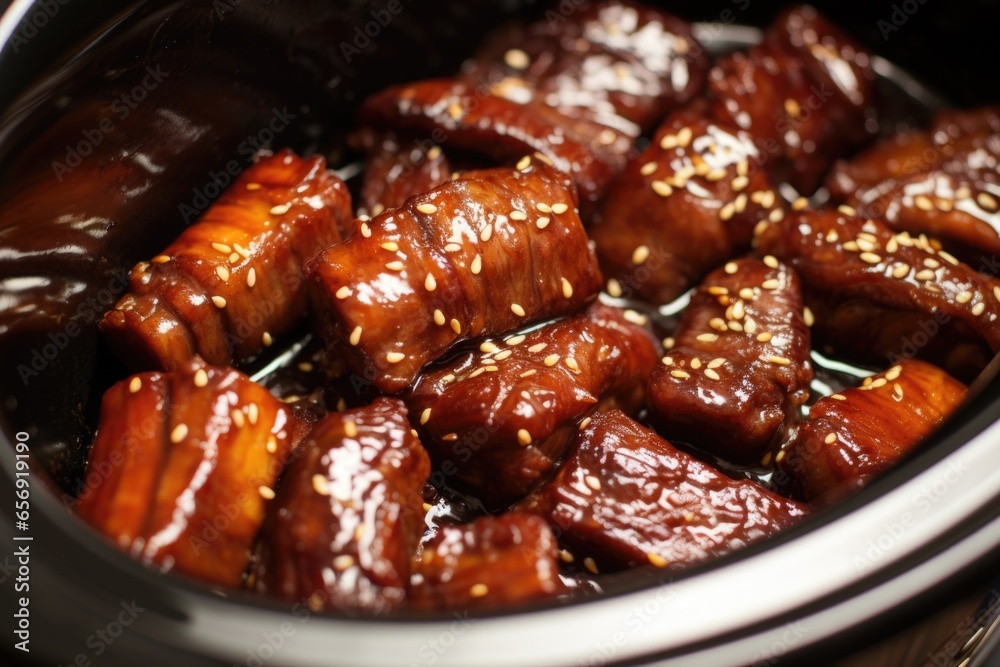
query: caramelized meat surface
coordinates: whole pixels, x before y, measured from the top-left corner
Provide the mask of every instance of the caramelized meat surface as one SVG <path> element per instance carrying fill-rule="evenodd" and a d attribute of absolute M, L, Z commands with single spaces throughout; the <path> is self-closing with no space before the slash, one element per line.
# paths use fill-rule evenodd
<path fill-rule="evenodd" d="M 755 225 L 764 218 L 779 219 L 783 214 L 780 201 L 763 171 L 750 167 L 760 156 L 748 134 L 733 127 L 705 120 L 697 110 L 675 113 L 660 127 L 650 147 L 628 165 L 606 196 L 591 231 L 605 275 L 610 278 L 609 291 L 614 296 L 637 298 L 659 305 L 671 302 L 723 261 L 749 249 Z"/>
<path fill-rule="evenodd" d="M 558 528 L 560 539 L 574 551 L 577 559 L 585 555 L 596 560 L 591 564 L 615 567 L 646 564 L 677 570 L 740 548 L 756 540 L 774 534 L 805 515 L 805 507 L 778 496 L 749 480 L 734 480 L 685 453 L 616 410 L 597 413 L 577 437 L 572 453 L 554 478 L 519 504 L 518 509 L 543 515 Z"/>
<path fill-rule="evenodd" d="M 368 149 L 370 154 L 365 164 L 361 193 L 361 204 L 370 215 L 377 215 L 387 209 L 400 207 L 409 197 L 429 191 L 451 179 L 452 168 L 442 149 L 431 142 L 397 138 L 393 135 L 370 140 L 374 145 Z"/>
<path fill-rule="evenodd" d="M 551 472 L 576 433 L 579 422 L 595 409 L 612 404 L 632 413 L 644 403 L 646 378 L 658 359 L 658 344 L 645 329 L 628 321 L 622 310 L 596 303 L 582 314 L 552 323 L 526 334 L 485 340 L 482 344 L 421 375 L 407 401 L 413 415 L 418 416 L 429 447 L 436 458 L 453 462 L 457 467 L 457 477 L 494 508 L 524 495 L 538 480 Z"/>
<path fill-rule="evenodd" d="M 99 429 L 88 460 L 88 469 L 99 474 L 100 484 L 81 493 L 77 507 L 78 514 L 123 549 L 138 558 L 210 583 L 230 587 L 240 586 L 251 555 L 251 550 L 280 473 L 306 428 L 263 388 L 236 371 L 208 366 L 196 359 L 170 374 L 155 372 L 137 375 L 116 384 L 103 397 Z"/>
<path fill-rule="evenodd" d="M 745 53 L 737 52 L 722 60 L 709 74 L 709 94 L 713 98 L 711 116 L 747 131 L 753 137 L 765 160 L 762 166 L 776 182 L 787 182 L 806 195 L 815 190 L 833 160 L 874 136 L 874 74 L 869 55 L 860 46 L 822 18 L 809 5 L 786 10 L 766 31 L 763 42 Z"/>
<path fill-rule="evenodd" d="M 251 584 L 254 590 L 291 601 L 305 601 L 314 611 L 329 608 L 352 612 L 384 613 L 402 605 L 411 571 L 411 564 L 423 527 L 423 488 L 431 471 L 427 454 L 411 431 L 402 401 L 381 397 L 367 407 L 331 414 L 315 426 L 286 472 L 260 538 Z"/>
<path fill-rule="evenodd" d="M 321 253 L 306 269 L 318 285 L 322 301 L 323 331 L 335 354 L 345 354 L 354 371 L 386 392 L 399 392 L 413 381 L 422 367 L 463 340 L 502 333 L 541 320 L 571 313 L 590 301 L 600 289 L 600 271 L 575 208 L 576 202 L 565 176 L 535 159 L 521 170 L 502 168 L 468 173 L 361 225 L 354 237 Z"/>
<path fill-rule="evenodd" d="M 521 604 L 554 596 L 564 590 L 559 575 L 557 542 L 545 520 L 537 516 L 515 512 L 510 512 L 498 517 L 488 516 L 462 526 L 445 526 L 425 545 L 416 560 L 410 593 L 410 602 L 413 608 L 425 611 L 463 610 L 492 608 Z"/>
<path fill-rule="evenodd" d="M 941 239 L 947 248 L 980 270 L 1000 273 L 994 257 L 1000 252 L 1000 172 L 996 169 L 1000 158 L 1000 108 L 984 108 L 968 111 L 951 111 L 938 114 L 928 131 L 911 131 L 882 141 L 849 162 L 839 163 L 827 181 L 834 200 L 843 201 L 856 208 L 860 215 L 880 218 L 896 231 L 906 231 L 913 235 L 926 234 Z"/>
<path fill-rule="evenodd" d="M 900 357 L 918 357 L 933 361 L 961 379 L 974 376 L 1000 347 L 1000 328 L 995 324 L 1000 312 L 1000 281 L 972 270 L 923 236 L 915 238 L 904 232 L 895 234 L 881 222 L 827 210 L 798 212 L 765 229 L 759 238 L 759 250 L 774 255 L 794 268 L 802 278 L 807 294 L 807 302 L 815 315 L 814 336 L 837 353 L 861 361 L 887 366 Z"/>
<path fill-rule="evenodd" d="M 756 462 L 782 435 L 808 397 L 812 374 L 810 334 L 804 315 L 800 280 L 796 274 L 770 256 L 763 261 L 756 259 L 735 260 L 709 275 L 692 298 L 675 333 L 675 344 L 653 371 L 649 380 L 650 404 L 661 432 L 674 441 L 683 441 L 731 461 L 743 463 Z"/>
<path fill-rule="evenodd" d="M 808 500 L 829 502 L 860 488 L 895 464 L 942 424 L 962 402 L 966 394 L 966 387 L 935 366 L 916 360 L 904 360 L 886 371 L 866 379 L 863 385 L 821 399 L 811 407 L 809 419 L 799 427 L 797 435 L 784 451 L 778 469 L 786 475 L 796 496 Z"/>
<path fill-rule="evenodd" d="M 132 368 L 176 370 L 197 354 L 213 365 L 231 365 L 251 360 L 275 338 L 291 329 L 305 313 L 307 300 L 301 264 L 341 238 L 341 228 L 352 218 L 349 193 L 343 182 L 326 169 L 323 158 L 301 159 L 288 150 L 263 158 L 246 170 L 200 218 L 152 261 L 139 263 L 132 271 L 130 290 L 99 324 L 114 351 Z"/>

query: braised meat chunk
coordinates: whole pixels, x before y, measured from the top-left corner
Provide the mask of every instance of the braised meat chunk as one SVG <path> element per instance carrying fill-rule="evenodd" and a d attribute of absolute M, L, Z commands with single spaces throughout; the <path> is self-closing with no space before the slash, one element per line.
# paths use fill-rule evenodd
<path fill-rule="evenodd" d="M 756 540 L 776 533 L 803 517 L 806 509 L 797 503 L 777 496 L 750 480 L 734 480 L 685 453 L 616 410 L 594 414 L 591 422 L 579 434 L 570 455 L 554 478 L 515 507 L 542 515 L 559 530 L 560 539 L 572 549 L 575 559 L 590 558 L 592 567 L 620 567 L 647 564 L 677 570 L 740 548 Z"/>
<path fill-rule="evenodd" d="M 829 502 L 860 488 L 895 464 L 942 424 L 962 402 L 966 394 L 966 387 L 935 366 L 916 360 L 902 360 L 887 371 L 865 379 L 864 384 L 821 399 L 811 407 L 809 419 L 800 426 L 797 435 L 781 454 L 779 465 L 796 496 L 811 501 Z"/>
<path fill-rule="evenodd" d="M 810 357 L 810 332 L 805 320 L 799 276 L 769 255 L 764 260 L 746 259 L 730 262 L 707 277 L 685 310 L 675 336 L 675 343 L 652 373 L 649 382 L 650 404 L 660 431 L 673 440 L 686 442 L 733 462 L 754 463 L 781 437 L 808 397 L 813 372 Z"/>
<path fill-rule="evenodd" d="M 803 193 L 812 193 L 820 183 L 831 162 L 874 136 L 875 75 L 869 55 L 859 45 L 830 24 L 810 6 L 800 6 L 787 11 L 778 17 L 765 33 L 763 42 L 745 53 L 737 52 L 722 60 L 709 74 L 709 95 L 712 100 L 712 117 L 749 132 L 766 161 L 761 165 L 776 182 L 787 182 Z"/>
<path fill-rule="evenodd" d="M 650 147 L 627 166 L 608 193 L 590 231 L 603 269 L 609 280 L 608 292 L 615 296 L 638 298 L 657 305 L 671 302 L 722 262 L 749 249 L 755 226 L 763 219 L 778 220 L 784 213 L 779 199 L 764 172 L 750 166 L 761 157 L 748 134 L 730 126 L 706 120 L 700 112 L 691 110 L 672 114 L 659 129 Z"/>
<path fill-rule="evenodd" d="M 305 603 L 315 611 L 327 608 L 353 612 L 383 613 L 399 607 L 404 600 L 413 557 L 423 529 L 423 488 L 431 471 L 428 456 L 410 429 L 404 404 L 396 399 L 380 398 L 367 407 L 329 415 L 316 425 L 288 468 L 261 535 L 250 585 L 258 592 Z"/>
<path fill-rule="evenodd" d="M 510 512 L 498 517 L 483 517 L 467 525 L 441 527 L 436 535 L 425 545 L 416 560 L 410 593 L 410 603 L 414 609 L 426 611 L 481 609 L 520 604 L 553 597 L 564 590 L 559 575 L 558 544 L 545 520 L 537 516 L 515 512 Z"/>
<path fill-rule="evenodd" d="M 102 400 L 100 425 L 88 461 L 88 469 L 98 472 L 101 484 L 80 494 L 77 513 L 122 548 L 138 558 L 213 584 L 240 587 L 253 545 L 281 471 L 306 427 L 262 387 L 235 370 L 209 366 L 196 359 L 169 374 L 155 372 L 132 376 L 109 389 Z"/>
<path fill-rule="evenodd" d="M 544 319 L 571 313 L 595 297 L 601 286 L 600 271 L 575 208 L 576 202 L 565 176 L 536 160 L 526 159 L 520 170 L 502 168 L 469 173 L 363 223 L 354 237 L 321 253 L 307 268 L 321 293 L 324 335 L 334 353 L 346 355 L 355 372 L 385 392 L 398 392 L 410 384 L 423 366 L 463 340 L 502 333 Z"/>
<path fill-rule="evenodd" d="M 362 141 L 366 142 L 369 155 L 365 164 L 361 193 L 361 205 L 371 215 L 377 215 L 386 209 L 400 207 L 408 198 L 428 191 L 451 179 L 452 167 L 440 146 L 434 145 L 432 141 L 422 141 L 398 138 L 391 134 L 377 138 L 368 133 L 362 133 Z"/>
<path fill-rule="evenodd" d="M 897 232 L 907 231 L 912 235 L 926 234 L 940 239 L 958 256 L 979 270 L 1000 273 L 994 257 L 1000 252 L 1000 174 L 996 168 L 1000 157 L 1000 108 L 987 108 L 964 111 L 949 111 L 938 114 L 928 131 L 912 131 L 883 140 L 851 161 L 838 164 L 827 180 L 834 200 L 846 202 L 857 209 L 860 215 L 880 218 Z"/>
<path fill-rule="evenodd" d="M 545 326 L 528 333 L 490 339 L 420 376 L 407 401 L 413 415 L 418 416 L 432 454 L 457 466 L 457 476 L 490 505 L 498 507 L 522 496 L 541 478 L 550 473 L 576 433 L 578 425 L 591 411 L 614 405 L 630 413 L 642 406 L 645 396 L 645 382 L 658 357 L 658 345 L 649 332 L 630 321 L 622 310 L 597 303 L 581 314 Z"/>
<path fill-rule="evenodd" d="M 290 330 L 306 312 L 307 299 L 301 267 L 302 262 L 341 239 L 341 230 L 351 218 L 350 196 L 343 182 L 327 170 L 322 157 L 303 159 L 286 150 L 272 156 L 262 156 L 235 181 L 195 224 L 185 230 L 163 253 L 133 268 L 129 291 L 99 324 L 114 351 L 132 368 L 176 370 L 197 354 L 213 365 L 231 365 L 251 360 L 280 335 Z"/>
<path fill-rule="evenodd" d="M 915 356 L 932 362 L 964 381 L 978 373 L 1000 347 L 1000 328 L 995 325 L 1000 312 L 1000 281 L 972 270 L 924 236 L 914 237 L 905 232 L 896 234 L 880 222 L 834 210 L 799 212 L 764 230 L 758 240 L 760 251 L 772 254 L 795 269 L 804 281 L 808 304 L 816 316 L 812 335 L 838 355 L 884 367 L 893 363 L 898 356 Z"/>

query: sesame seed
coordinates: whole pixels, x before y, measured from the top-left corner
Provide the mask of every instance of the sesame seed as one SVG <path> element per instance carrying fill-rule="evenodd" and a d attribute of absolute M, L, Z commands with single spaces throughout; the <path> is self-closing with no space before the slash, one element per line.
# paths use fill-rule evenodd
<path fill-rule="evenodd" d="M 836 400 L 841 401 L 845 401 L 847 400 L 845 396 L 841 394 L 837 393 L 830 395 L 830 398 Z"/>
<path fill-rule="evenodd" d="M 170 435 L 170 441 L 174 444 L 178 444 L 186 438 L 188 434 L 188 428 L 186 424 L 181 423 L 174 427 Z"/>
<path fill-rule="evenodd" d="M 432 214 L 437 212 L 437 208 L 434 204 L 428 203 L 422 203 L 417 206 L 416 209 L 418 212 L 426 214 Z"/>
<path fill-rule="evenodd" d="M 807 208 L 809 204 L 808 199 L 800 196 L 796 200 L 792 202 L 791 207 L 794 211 L 801 211 Z"/>
<path fill-rule="evenodd" d="M 619 282 L 615 279 L 608 279 L 606 286 L 606 290 L 609 295 L 615 298 L 620 298 L 623 293 Z"/>
<path fill-rule="evenodd" d="M 563 549 L 559 552 L 560 559 L 564 562 L 569 563 L 574 562 L 574 557 L 572 553 L 567 550 Z"/>
<path fill-rule="evenodd" d="M 427 274 L 425 279 L 424 286 L 427 291 L 432 292 L 435 290 L 437 285 L 436 280 L 432 274 Z"/>
<path fill-rule="evenodd" d="M 994 296 L 997 301 L 1000 302 L 1000 286 L 994 286 L 993 291 Z"/>
<path fill-rule="evenodd" d="M 705 176 L 706 180 L 714 182 L 721 180 L 726 177 L 726 171 L 723 169 L 716 168 L 710 170 Z"/>
<path fill-rule="evenodd" d="M 791 364 L 791 360 L 787 358 L 778 356 L 769 356 L 768 361 L 777 365 L 787 366 Z"/>
<path fill-rule="evenodd" d="M 837 436 L 836 434 L 831 432 L 826 436 L 824 440 L 825 444 L 832 444 L 837 441 Z"/>
<path fill-rule="evenodd" d="M 564 361 L 565 365 L 569 368 L 574 371 L 579 371 L 580 369 L 578 362 L 572 357 L 566 357 Z"/>
<path fill-rule="evenodd" d="M 956 296 L 956 300 L 959 304 L 963 304 L 967 303 L 972 300 L 973 296 L 972 292 L 968 291 L 962 291 Z"/>
<path fill-rule="evenodd" d="M 729 292 L 728 288 L 720 286 L 713 286 L 715 285 L 707 287 L 707 292 L 712 295 L 718 296 L 723 295 L 727 295 Z"/>
<path fill-rule="evenodd" d="M 978 316 L 982 314 L 985 310 L 985 303 L 981 301 L 974 305 L 971 311 L 974 316 Z"/>
<path fill-rule="evenodd" d="M 215 306 L 221 309 L 226 307 L 227 303 L 226 299 L 221 296 L 213 296 L 212 301 Z"/>
<path fill-rule="evenodd" d="M 246 277 L 246 282 L 248 287 L 253 288 L 256 282 L 256 275 L 255 268 L 251 267 Z"/>
<path fill-rule="evenodd" d="M 499 349 L 494 343 L 487 341 L 480 345 L 479 350 L 486 354 L 491 354 L 495 352 Z"/>
<path fill-rule="evenodd" d="M 641 175 L 647 176 L 651 175 L 656 171 L 658 166 L 656 162 L 651 161 L 642 165 L 639 171 Z"/>
<path fill-rule="evenodd" d="M 670 356 L 666 356 L 661 359 L 662 364 L 666 366 L 670 366 L 674 364 L 674 360 Z"/>
<path fill-rule="evenodd" d="M 755 293 L 753 289 L 748 287 L 739 289 L 738 295 L 743 299 L 750 300 L 755 297 Z"/>
<path fill-rule="evenodd" d="M 932 270 L 928 269 L 924 269 L 915 274 L 915 279 L 921 281 L 930 281 L 936 279 L 936 273 Z"/>
<path fill-rule="evenodd" d="M 847 205 L 838 206 L 837 210 L 841 213 L 846 216 L 856 216 L 857 214 L 855 209 Z"/>
<path fill-rule="evenodd" d="M 517 163 L 515 168 L 519 171 L 523 171 L 529 167 L 531 163 L 531 157 L 525 154 Z"/>
<path fill-rule="evenodd" d="M 697 340 L 703 342 L 714 342 L 718 340 L 718 335 L 711 333 L 703 333 L 696 337 Z"/>
<path fill-rule="evenodd" d="M 693 133 L 690 127 L 683 127 L 677 134 L 677 141 L 679 146 L 685 147 L 689 144 L 693 137 Z"/>
<path fill-rule="evenodd" d="M 205 387 L 208 383 L 208 377 L 207 372 L 203 369 L 198 369 L 194 375 L 193 381 L 196 387 Z"/>
<path fill-rule="evenodd" d="M 358 432 L 357 423 L 353 420 L 346 420 L 344 423 L 344 431 L 346 436 L 350 438 L 357 438 Z"/>
<path fill-rule="evenodd" d="M 446 252 L 457 252 L 463 248 L 460 245 L 455 243 L 447 243 L 444 248 Z"/>
<path fill-rule="evenodd" d="M 530 369 L 530 370 L 523 372 L 519 375 L 520 378 L 524 378 L 529 377 L 536 374 L 538 370 L 534 369 Z"/>
<path fill-rule="evenodd" d="M 402 261 L 394 261 L 386 264 L 386 268 L 390 270 L 400 272 L 404 270 L 405 266 Z"/>
<path fill-rule="evenodd" d="M 914 205 L 919 209 L 925 211 L 930 211 L 934 209 L 933 203 L 930 198 L 925 195 L 917 195 L 914 199 Z"/>
<path fill-rule="evenodd" d="M 991 211 L 996 211 L 998 207 L 997 199 L 991 195 L 985 192 L 979 192 L 976 198 L 977 203 L 984 209 Z"/>
<path fill-rule="evenodd" d="M 539 343 L 529 347 L 528 350 L 533 353 L 537 353 L 543 350 L 547 347 L 547 343 Z"/>
<path fill-rule="evenodd" d="M 471 272 L 475 275 L 477 275 L 481 272 L 482 266 L 482 258 L 478 253 L 473 260 L 470 267 Z"/>
<path fill-rule="evenodd" d="M 512 68 L 520 70 L 526 69 L 530 64 L 530 58 L 526 52 L 520 49 L 514 48 L 506 51 L 504 58 L 505 63 Z"/>
<path fill-rule="evenodd" d="M 675 369 L 670 372 L 670 375 L 676 378 L 682 379 L 686 379 L 690 377 L 688 373 L 684 371 L 679 369 Z"/>
<path fill-rule="evenodd" d="M 747 176 L 741 175 L 734 178 L 731 182 L 731 186 L 735 191 L 739 191 L 745 189 L 749 183 L 749 180 Z"/>
<path fill-rule="evenodd" d="M 455 334 L 461 334 L 461 324 L 458 320 L 454 318 L 450 320 L 450 325 Z"/>
<path fill-rule="evenodd" d="M 526 220 L 527 217 L 525 212 L 518 210 L 513 210 L 509 215 L 510 219 L 517 221 L 521 221 Z"/>
<path fill-rule="evenodd" d="M 599 572 L 596 563 L 592 557 L 588 557 L 583 560 L 585 568 L 593 574 L 599 574 Z"/>
<path fill-rule="evenodd" d="M 405 354 L 398 352 L 388 352 L 386 355 L 386 360 L 390 363 L 394 364 L 399 362 L 405 359 Z"/>
<path fill-rule="evenodd" d="M 286 214 L 291 207 L 287 204 L 282 204 L 274 206 L 270 210 L 270 214 L 276 216 Z"/>
<path fill-rule="evenodd" d="M 672 337 L 667 337 L 662 340 L 662 344 L 665 349 L 669 350 L 673 348 L 675 344 L 675 339 Z"/>
<path fill-rule="evenodd" d="M 797 118 L 801 113 L 801 108 L 799 104 L 795 99 L 790 98 L 785 100 L 784 104 L 784 108 L 786 112 L 789 116 Z"/>
<path fill-rule="evenodd" d="M 363 237 L 368 238 L 371 236 L 371 231 L 369 226 L 363 221 L 360 226 L 360 230 Z"/>
<path fill-rule="evenodd" d="M 343 554 L 333 558 L 333 564 L 335 569 L 341 571 L 345 570 L 353 566 L 355 562 L 354 557 L 348 554 Z"/>
<path fill-rule="evenodd" d="M 693 358 L 692 360 L 691 358 L 690 364 L 691 368 L 697 370 L 701 368 L 702 364 L 701 360 L 697 358 Z"/>
<path fill-rule="evenodd" d="M 959 261 L 955 257 L 949 253 L 943 250 L 937 252 L 938 256 L 955 266 L 959 265 Z"/>
<path fill-rule="evenodd" d="M 271 500 L 275 498 L 275 494 L 274 490 L 267 486 L 261 484 L 258 488 L 259 495 L 263 498 L 267 500 Z"/>
<path fill-rule="evenodd" d="M 882 378 L 878 378 L 873 381 L 870 386 L 872 388 L 879 388 L 886 385 L 889 381 L 883 377 Z"/>
<path fill-rule="evenodd" d="M 137 393 L 141 389 L 142 385 L 142 379 L 138 376 L 134 376 L 131 380 L 129 384 L 129 389 L 130 393 Z"/>
<path fill-rule="evenodd" d="M 646 261 L 650 255 L 650 251 L 648 247 L 644 245 L 640 245 L 634 249 L 631 259 L 632 263 L 636 265 L 640 265 Z"/>
<path fill-rule="evenodd" d="M 352 331 L 350 335 L 349 340 L 350 345 L 355 346 L 360 342 L 360 338 L 362 333 L 362 327 L 358 324 Z"/>
<path fill-rule="evenodd" d="M 540 216 L 536 221 L 536 227 L 541 230 L 546 228 L 550 222 L 550 218 L 546 216 Z"/>
<path fill-rule="evenodd" d="M 228 259 L 229 263 L 234 265 L 239 263 L 240 259 L 240 253 L 234 252 L 230 254 Z"/>
<path fill-rule="evenodd" d="M 469 588 L 469 592 L 470 596 L 475 598 L 482 597 L 488 594 L 489 592 L 488 586 L 482 583 L 478 583 Z"/>
<path fill-rule="evenodd" d="M 721 207 L 718 215 L 721 221 L 727 221 L 731 219 L 735 213 L 735 207 L 734 203 L 730 202 Z"/>
<path fill-rule="evenodd" d="M 549 367 L 553 366 L 558 362 L 560 358 L 558 354 L 552 354 L 547 356 L 544 360 L 544 364 Z"/>
<path fill-rule="evenodd" d="M 908 264 L 904 263 L 899 263 L 893 266 L 892 272 L 892 276 L 897 279 L 901 279 L 909 274 L 910 268 Z"/>
<path fill-rule="evenodd" d="M 709 326 L 718 331 L 726 331 L 728 327 L 723 319 L 719 318 L 713 318 L 709 320 Z"/>
<path fill-rule="evenodd" d="M 253 182 L 249 183 L 247 183 L 246 188 L 246 190 L 251 191 L 255 191 L 261 189 L 261 184 Z"/>
<path fill-rule="evenodd" d="M 757 327 L 755 320 L 748 316 L 744 324 L 744 331 L 748 333 L 752 334 L 756 331 Z"/>
<path fill-rule="evenodd" d="M 270 333 L 265 331 L 262 335 L 262 344 L 265 346 L 269 346 L 273 343 L 273 339 Z"/>
<path fill-rule="evenodd" d="M 256 425 L 259 415 L 259 406 L 255 403 L 251 402 L 246 409 L 248 410 L 247 415 L 248 420 L 251 425 Z"/>
<path fill-rule="evenodd" d="M 668 562 L 664 557 L 656 553 L 652 552 L 647 552 L 647 558 L 652 565 L 658 568 L 662 568 L 666 566 Z"/>
<path fill-rule="evenodd" d="M 522 306 L 515 303 L 510 306 L 511 311 L 516 315 L 520 317 L 524 317 L 526 313 Z"/>
<path fill-rule="evenodd" d="M 601 489 L 601 485 L 600 480 L 596 477 L 591 475 L 587 475 L 584 479 L 586 485 L 593 490 L 597 491 Z"/>
<path fill-rule="evenodd" d="M 493 358 L 497 361 L 501 361 L 509 357 L 513 354 L 513 350 L 505 350 L 496 354 Z"/>
<path fill-rule="evenodd" d="M 764 342 L 765 343 L 770 341 L 773 337 L 770 332 L 765 331 L 757 335 L 756 340 L 760 342 Z"/>
<path fill-rule="evenodd" d="M 232 252 L 232 248 L 228 245 L 221 243 L 212 242 L 211 246 L 212 248 L 227 255 Z"/>
<path fill-rule="evenodd" d="M 380 244 L 380 247 L 388 251 L 394 252 L 398 251 L 398 243 L 390 241 Z"/>
<path fill-rule="evenodd" d="M 803 319 L 806 326 L 811 327 L 815 324 L 815 318 L 814 314 L 808 306 L 805 306 L 803 312 Z"/>
<path fill-rule="evenodd" d="M 724 266 L 725 273 L 731 275 L 735 274 L 738 270 L 738 265 L 734 262 L 729 262 Z"/>
<path fill-rule="evenodd" d="M 785 450 L 780 450 L 777 454 L 775 458 L 775 462 L 778 463 L 782 461 L 786 454 Z"/>
<path fill-rule="evenodd" d="M 859 257 L 865 262 L 869 264 L 877 264 L 881 262 L 882 258 L 878 255 L 871 252 L 862 252 Z"/>
<path fill-rule="evenodd" d="M 219 278 L 224 282 L 228 282 L 230 277 L 230 273 L 228 269 L 224 266 L 220 266 L 216 268 L 216 273 Z"/>
<path fill-rule="evenodd" d="M 531 433 L 526 430 L 522 428 L 517 431 L 517 438 L 520 445 L 525 446 L 531 443 L 532 439 Z"/>
<path fill-rule="evenodd" d="M 564 203 L 560 202 L 559 203 L 553 204 L 551 208 L 552 213 L 557 214 L 561 214 L 566 213 L 569 209 L 568 205 Z"/>
<path fill-rule="evenodd" d="M 623 311 L 623 317 L 626 321 L 643 327 L 648 321 L 648 317 L 637 312 L 631 309 L 627 309 Z"/>
<path fill-rule="evenodd" d="M 525 340 L 525 335 L 517 335 L 509 338 L 505 340 L 505 343 L 510 346 L 517 346 Z"/>
<path fill-rule="evenodd" d="M 932 269 L 936 269 L 941 266 L 940 262 L 932 258 L 925 258 L 923 261 L 924 266 Z"/>
<path fill-rule="evenodd" d="M 732 319 L 738 320 L 743 318 L 745 314 L 744 302 L 741 300 L 737 300 L 732 306 Z"/>
<path fill-rule="evenodd" d="M 159 255 L 155 257 L 150 261 L 156 264 L 161 264 L 166 263 L 171 261 L 171 257 L 166 255 Z"/>
<path fill-rule="evenodd" d="M 719 374 L 715 370 L 711 369 L 706 369 L 704 372 L 705 375 L 711 379 L 716 380 L 720 380 L 721 378 Z"/>
<path fill-rule="evenodd" d="M 902 370 L 901 366 L 896 365 L 889 369 L 885 374 L 885 378 L 890 381 L 896 380 L 901 374 Z"/>
<path fill-rule="evenodd" d="M 485 368 L 481 367 L 475 370 L 469 374 L 468 378 L 470 379 L 475 378 L 482 374 L 486 372 Z"/>
<path fill-rule="evenodd" d="M 656 180 L 649 184 L 654 193 L 661 197 L 668 197 L 672 195 L 673 189 L 671 185 L 664 181 Z"/>
<path fill-rule="evenodd" d="M 428 421 L 430 417 L 432 412 L 431 408 L 427 408 L 422 411 L 420 419 L 420 424 L 425 425 Z"/>
<path fill-rule="evenodd" d="M 660 147 L 665 150 L 669 150 L 677 147 L 678 143 L 676 135 L 665 135 L 660 142 Z"/>
<path fill-rule="evenodd" d="M 762 282 L 761 287 L 767 290 L 777 290 L 780 286 L 780 280 L 773 278 Z"/>

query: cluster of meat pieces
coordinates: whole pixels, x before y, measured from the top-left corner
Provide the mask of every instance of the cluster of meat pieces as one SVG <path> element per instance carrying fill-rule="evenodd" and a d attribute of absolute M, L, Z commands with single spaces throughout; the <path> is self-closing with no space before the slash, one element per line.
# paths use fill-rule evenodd
<path fill-rule="evenodd" d="M 975 261 L 996 253 L 1000 118 L 994 110 L 942 113 L 929 130 L 884 140 L 849 162 L 833 163 L 873 137 L 877 121 L 874 76 L 867 53 L 809 8 L 794 8 L 777 17 L 758 46 L 711 62 L 684 21 L 626 0 L 602 0 L 566 18 L 503 29 L 452 78 L 396 85 L 363 102 L 353 142 L 367 155 L 355 219 L 348 187 L 318 158 L 263 154 L 205 214 L 160 255 L 135 267 L 129 292 L 100 324 L 116 353 L 136 372 L 107 391 L 88 465 L 105 475 L 78 498 L 78 514 L 136 558 L 201 580 L 349 613 L 492 608 L 573 595 L 581 579 L 643 565 L 675 572 L 774 534 L 879 475 L 915 448 L 962 404 L 966 387 L 1000 348 L 1000 282 Z M 305 320 L 310 318 L 326 347 L 323 373 L 307 363 L 297 386 L 320 393 L 342 374 L 360 391 L 349 403 L 283 401 L 239 371 Z M 860 385 L 815 399 L 813 349 L 872 369 Z M 832 167 L 827 183 L 840 208 L 810 209 L 805 198 L 783 199 L 779 184 L 812 194 Z M 688 302 L 674 327 L 649 316 L 689 290 Z"/>

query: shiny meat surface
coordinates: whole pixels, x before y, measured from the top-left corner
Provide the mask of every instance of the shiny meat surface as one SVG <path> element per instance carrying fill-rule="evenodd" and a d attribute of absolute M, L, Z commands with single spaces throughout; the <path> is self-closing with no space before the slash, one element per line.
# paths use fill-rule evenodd
<path fill-rule="evenodd" d="M 810 357 L 810 333 L 805 321 L 800 280 L 794 272 L 769 255 L 765 260 L 745 259 L 730 262 L 709 275 L 692 298 L 675 333 L 675 343 L 653 371 L 649 380 L 650 403 L 659 431 L 671 440 L 682 441 L 733 462 L 754 463 L 782 436 L 787 425 L 795 420 L 799 407 L 807 400 L 813 372 Z"/>
<path fill-rule="evenodd" d="M 197 354 L 213 365 L 229 365 L 252 360 L 265 347 L 295 326 L 306 312 L 307 300 L 301 264 L 341 238 L 341 230 L 351 218 L 350 196 L 344 183 L 328 170 L 322 157 L 303 159 L 286 150 L 272 156 L 263 156 L 243 173 L 204 214 L 157 257 L 137 265 L 132 272 L 129 291 L 99 324 L 112 349 L 132 368 L 176 370 Z"/>
<path fill-rule="evenodd" d="M 646 379 L 658 358 L 659 346 L 647 330 L 627 320 L 627 316 L 617 308 L 595 303 L 584 313 L 549 324 L 529 333 L 490 339 L 421 375 L 407 400 L 412 414 L 418 418 L 426 443 L 437 460 L 449 461 L 457 467 L 456 475 L 489 505 L 500 506 L 527 493 L 536 482 L 551 472 L 576 433 L 580 421 L 593 411 L 612 404 L 632 413 L 644 404 Z"/>
<path fill-rule="evenodd" d="M 370 147 L 363 176 L 360 205 L 371 215 L 378 215 L 386 209 L 399 207 L 410 197 L 426 192 L 451 179 L 452 167 L 441 148 L 428 140 L 401 139 L 391 135 L 371 140 L 374 145 Z"/>
<path fill-rule="evenodd" d="M 314 427 L 285 473 L 261 535 L 250 586 L 258 592 L 305 604 L 315 611 L 333 609 L 350 612 L 385 613 L 402 605 L 411 570 L 411 563 L 423 526 L 423 499 L 421 494 L 430 471 L 427 454 L 410 430 L 405 407 L 399 399 L 379 398 L 372 405 L 329 415 Z"/>
<path fill-rule="evenodd" d="M 354 372 L 387 393 L 398 392 L 411 383 L 422 367 L 465 339 L 495 335 L 577 310 L 597 295 L 601 282 L 598 266 L 575 208 L 576 204 L 565 176 L 535 159 L 520 170 L 502 168 L 466 173 L 458 179 L 410 200 L 401 208 L 387 211 L 367 222 L 359 222 L 359 231 L 350 239 L 323 252 L 306 268 L 321 294 L 322 329 L 333 355 L 345 355 Z"/>

